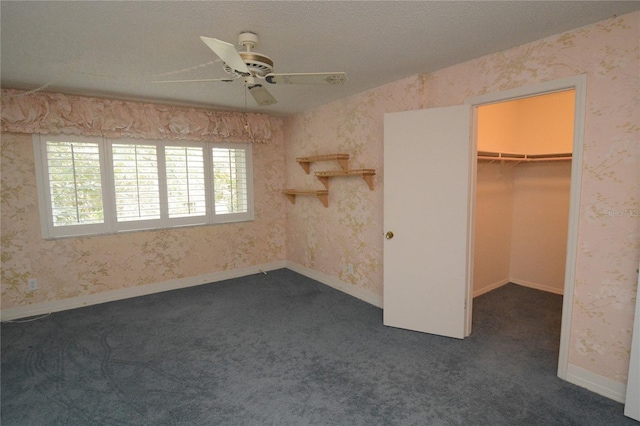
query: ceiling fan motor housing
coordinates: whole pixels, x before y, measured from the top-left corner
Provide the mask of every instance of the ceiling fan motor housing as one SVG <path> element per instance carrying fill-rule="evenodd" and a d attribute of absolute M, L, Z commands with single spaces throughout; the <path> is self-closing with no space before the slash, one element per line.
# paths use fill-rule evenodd
<path fill-rule="evenodd" d="M 237 53 L 239 53 L 250 72 L 254 75 L 259 75 L 257 76 L 263 77 L 273 71 L 273 61 L 268 57 L 259 53 L 255 52 L 248 52 L 242 51 Z M 233 75 L 235 71 L 225 63 L 224 66 L 224 70 L 228 73 Z"/>

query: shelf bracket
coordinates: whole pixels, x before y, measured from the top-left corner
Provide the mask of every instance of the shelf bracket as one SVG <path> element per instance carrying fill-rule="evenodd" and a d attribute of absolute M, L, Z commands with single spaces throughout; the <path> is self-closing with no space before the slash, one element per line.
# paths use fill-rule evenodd
<path fill-rule="evenodd" d="M 307 196 L 316 196 L 320 202 L 325 206 L 323 207 L 328 207 L 328 190 L 297 190 L 290 189 L 282 191 L 287 197 L 292 204 L 295 204 L 296 200 L 296 196 L 300 195 Z"/>
<path fill-rule="evenodd" d="M 315 175 L 320 182 L 325 186 L 325 188 L 329 189 L 329 177 L 346 176 L 358 176 L 362 177 L 367 184 L 370 190 L 374 190 L 373 177 L 375 174 L 375 169 L 356 169 L 352 170 L 348 170 L 326 171 L 315 172 Z"/>
<path fill-rule="evenodd" d="M 306 157 L 302 157 L 296 158 L 296 160 L 304 170 L 306 174 L 310 174 L 310 163 L 314 162 L 325 161 L 337 161 L 340 166 L 343 170 L 348 170 L 349 154 L 333 154 L 312 156 Z"/>

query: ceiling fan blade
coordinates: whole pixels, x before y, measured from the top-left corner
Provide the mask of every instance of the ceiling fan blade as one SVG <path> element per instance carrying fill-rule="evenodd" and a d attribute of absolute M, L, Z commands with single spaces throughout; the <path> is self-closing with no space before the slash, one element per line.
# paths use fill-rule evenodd
<path fill-rule="evenodd" d="M 201 40 L 218 56 L 230 67 L 241 75 L 246 76 L 250 75 L 249 69 L 236 49 L 234 45 L 217 39 L 201 36 Z"/>
<path fill-rule="evenodd" d="M 267 89 L 260 85 L 255 85 L 253 86 L 247 86 L 248 91 L 253 97 L 257 104 L 261 106 L 266 106 L 271 105 L 277 103 L 277 101 L 270 93 Z"/>
<path fill-rule="evenodd" d="M 265 75 L 265 79 L 268 83 L 275 84 L 293 84 L 328 85 L 342 85 L 346 79 L 346 72 L 335 72 L 333 73 L 291 73 L 269 74 Z"/>
<path fill-rule="evenodd" d="M 187 83 L 208 82 L 232 82 L 235 80 L 227 78 L 222 78 L 224 79 L 202 79 L 180 80 L 163 80 L 151 81 L 151 83 Z"/>

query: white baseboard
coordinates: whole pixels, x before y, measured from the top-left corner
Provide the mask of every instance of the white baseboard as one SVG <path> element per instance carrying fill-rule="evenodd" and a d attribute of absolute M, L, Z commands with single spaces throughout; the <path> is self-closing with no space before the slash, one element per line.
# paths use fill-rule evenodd
<path fill-rule="evenodd" d="M 473 298 L 489 292 L 505 285 L 509 283 L 509 279 L 504 279 L 488 285 L 479 289 L 473 291 Z"/>
<path fill-rule="evenodd" d="M 311 269 L 294 262 L 288 261 L 286 263 L 286 267 L 291 270 L 307 277 L 315 280 L 352 296 L 377 307 L 382 308 L 383 306 L 383 298 L 368 291 L 350 284 L 343 282 L 336 278 Z"/>
<path fill-rule="evenodd" d="M 584 388 L 613 400 L 625 404 L 626 389 L 626 385 L 588 371 L 580 367 L 570 364 L 568 366 L 566 380 L 571 383 Z"/>
<path fill-rule="evenodd" d="M 198 276 L 171 280 L 77 297 L 34 304 L 1 310 L 0 317 L 1 321 L 7 321 L 83 307 L 167 291 L 201 285 L 278 269 L 287 268 L 378 307 L 382 308 L 382 297 L 361 289 L 332 277 L 305 267 L 296 263 L 287 261 L 279 261 L 232 270 L 215 272 Z"/>
<path fill-rule="evenodd" d="M 539 290 L 556 294 L 563 295 L 563 290 L 565 289 L 560 289 L 528 281 L 515 278 L 510 278 L 509 282 L 523 286 Z"/>
<path fill-rule="evenodd" d="M 198 276 L 178 279 L 126 288 L 66 299 L 21 306 L 0 311 L 0 317 L 2 321 L 7 321 L 77 308 L 135 297 L 172 290 L 216 282 L 272 270 L 286 268 L 286 261 L 278 261 L 264 264 L 224 271 L 214 272 Z"/>

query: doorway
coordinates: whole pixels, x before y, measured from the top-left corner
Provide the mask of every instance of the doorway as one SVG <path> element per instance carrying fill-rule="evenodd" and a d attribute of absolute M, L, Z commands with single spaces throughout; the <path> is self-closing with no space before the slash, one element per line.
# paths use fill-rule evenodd
<path fill-rule="evenodd" d="M 474 154 L 485 146 L 478 139 L 478 131 L 479 109 L 484 106 L 570 91 L 573 96 L 573 121 L 570 126 L 572 130 L 568 212 L 568 225 L 566 229 L 566 239 L 563 278 L 561 283 L 554 286 L 563 294 L 561 331 L 558 364 L 558 377 L 566 380 L 567 376 L 573 296 L 575 281 L 575 267 L 577 252 L 577 237 L 583 144 L 586 82 L 586 76 L 578 76 L 540 84 L 535 86 L 520 88 L 503 92 L 489 94 L 466 100 L 473 108 L 471 149 Z M 467 302 L 471 308 L 473 304 L 476 248 L 475 234 L 477 222 L 472 219 L 469 224 L 470 241 L 469 251 L 469 263 L 473 266 L 469 269 L 468 282 Z M 471 194 L 476 195 L 478 166 L 477 162 L 471 162 Z M 478 200 L 473 196 L 470 217 L 475 218 Z M 472 308 L 467 314 L 467 330 L 471 333 L 472 319 Z M 567 151 L 567 146 L 565 145 L 554 152 Z M 499 286 L 499 279 L 492 284 Z M 542 144 L 545 150 L 549 150 L 546 145 Z M 558 275 L 556 270 L 556 282 Z"/>
<path fill-rule="evenodd" d="M 557 365 L 556 355 L 559 343 L 562 303 L 565 271 L 573 141 L 575 89 L 485 105 L 477 107 L 477 145 L 478 151 L 475 192 L 474 272 L 472 285 L 475 308 L 472 320 L 477 332 L 481 332 L 481 318 L 490 318 L 505 327 L 512 327 L 521 340 L 519 345 L 544 356 L 532 358 L 531 362 L 544 362 L 546 366 Z M 485 306 L 489 300 L 500 300 L 501 303 L 488 304 L 494 308 L 488 317 Z M 475 298 L 490 292 L 480 300 Z M 523 287 L 545 292 L 527 290 Z"/>
<path fill-rule="evenodd" d="M 510 282 L 520 285 L 558 294 L 563 294 L 568 223 L 575 96 L 574 89 L 537 96 L 479 106 L 477 110 L 477 134 L 478 160 L 476 173 L 475 214 L 473 297 L 484 294 Z"/>

